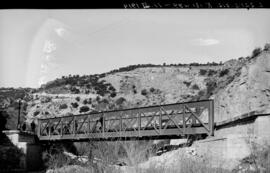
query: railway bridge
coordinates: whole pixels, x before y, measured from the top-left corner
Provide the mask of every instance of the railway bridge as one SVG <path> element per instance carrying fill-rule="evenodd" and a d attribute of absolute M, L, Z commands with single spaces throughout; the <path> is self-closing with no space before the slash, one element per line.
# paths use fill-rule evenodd
<path fill-rule="evenodd" d="M 180 138 L 189 135 L 203 135 L 214 136 L 214 100 L 202 100 L 204 101 L 178 103 L 172 104 L 153 106 L 136 108 L 101 112 L 60 117 L 39 119 L 38 122 L 38 126 L 37 135 L 40 141 L 57 141 L 70 140 L 74 141 L 93 140 L 122 140 L 130 138 L 142 139 L 146 138 L 150 139 L 173 138 Z"/>
<path fill-rule="evenodd" d="M 14 145 L 23 149 L 25 155 L 23 160 L 26 169 L 30 170 L 38 168 L 40 164 L 41 152 L 40 154 L 42 144 L 50 144 L 56 142 L 76 141 L 99 140 L 123 140 L 134 139 L 138 140 L 143 139 L 160 139 L 185 138 L 191 135 L 195 135 L 214 136 L 200 142 L 201 146 L 205 145 L 214 153 L 223 153 L 224 157 L 230 158 L 234 159 L 239 152 L 246 153 L 245 148 L 240 145 L 235 145 L 235 142 L 247 139 L 242 135 L 252 133 L 258 141 L 267 139 L 270 142 L 270 130 L 265 130 L 270 128 L 270 113 L 263 114 L 258 109 L 223 121 L 214 122 L 214 100 L 203 100 L 203 101 L 179 103 L 136 108 L 102 112 L 50 118 L 39 119 L 36 131 L 36 133 L 29 133 L 18 131 L 3 131 Z"/>

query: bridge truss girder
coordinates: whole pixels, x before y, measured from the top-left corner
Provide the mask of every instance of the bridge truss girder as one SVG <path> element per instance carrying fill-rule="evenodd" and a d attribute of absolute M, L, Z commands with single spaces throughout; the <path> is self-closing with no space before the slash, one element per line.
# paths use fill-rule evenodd
<path fill-rule="evenodd" d="M 86 114 L 52 118 L 42 119 L 38 119 L 38 136 L 41 141 L 62 140 L 82 140 L 86 139 L 101 140 L 123 139 L 127 138 L 162 137 L 193 135 L 200 134 L 213 135 L 214 131 L 214 115 L 213 100 L 204 100 L 206 101 L 180 103 L 147 107 L 129 109 Z"/>

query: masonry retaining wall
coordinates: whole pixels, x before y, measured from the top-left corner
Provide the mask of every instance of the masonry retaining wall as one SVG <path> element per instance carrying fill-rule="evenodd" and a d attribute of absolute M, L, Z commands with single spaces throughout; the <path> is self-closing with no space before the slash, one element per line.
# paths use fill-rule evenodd
<path fill-rule="evenodd" d="M 228 169 L 232 169 L 239 164 L 240 160 L 248 156 L 253 152 L 252 143 L 254 143 L 260 146 L 270 145 L 270 115 L 264 115 L 262 116 L 257 116 L 253 119 L 243 120 L 239 123 L 235 124 L 228 124 L 221 127 L 217 127 L 217 130 L 215 132 L 215 136 L 204 140 L 196 141 L 193 146 L 198 154 L 203 156 L 210 161 L 211 166 L 216 167 L 222 167 Z"/>

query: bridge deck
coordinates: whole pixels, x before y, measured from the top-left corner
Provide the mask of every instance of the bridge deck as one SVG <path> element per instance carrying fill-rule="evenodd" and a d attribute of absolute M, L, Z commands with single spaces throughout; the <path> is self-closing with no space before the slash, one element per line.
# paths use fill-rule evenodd
<path fill-rule="evenodd" d="M 39 119 L 38 124 L 38 136 L 41 141 L 62 140 L 74 140 L 97 139 L 110 140 L 124 138 L 133 138 L 154 137 L 156 138 L 170 136 L 181 136 L 193 134 L 202 134 L 213 135 L 214 121 L 213 100 L 204 100 L 206 101 L 194 102 L 189 102 L 164 105 L 129 109 L 86 114 L 44 119 Z"/>

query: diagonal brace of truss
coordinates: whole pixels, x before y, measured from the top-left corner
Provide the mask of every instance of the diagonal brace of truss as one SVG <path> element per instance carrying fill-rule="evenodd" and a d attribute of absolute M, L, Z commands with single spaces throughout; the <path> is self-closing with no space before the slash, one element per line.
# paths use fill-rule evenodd
<path fill-rule="evenodd" d="M 178 114 L 173 115 L 169 115 L 166 111 L 166 110 L 163 109 L 165 108 L 160 107 L 160 110 L 164 112 L 165 114 L 170 120 L 171 121 L 174 123 L 180 132 L 181 133 L 183 134 L 183 132 L 181 128 L 177 123 L 177 121 L 176 123 L 174 119 L 173 118 Z M 167 125 L 166 123 L 165 127 Z"/>
<path fill-rule="evenodd" d="M 201 125 L 203 125 L 204 128 L 209 132 L 211 131 L 209 129 L 201 120 L 189 107 L 185 105 L 185 107 L 192 115 L 194 117 L 198 120 Z"/>

